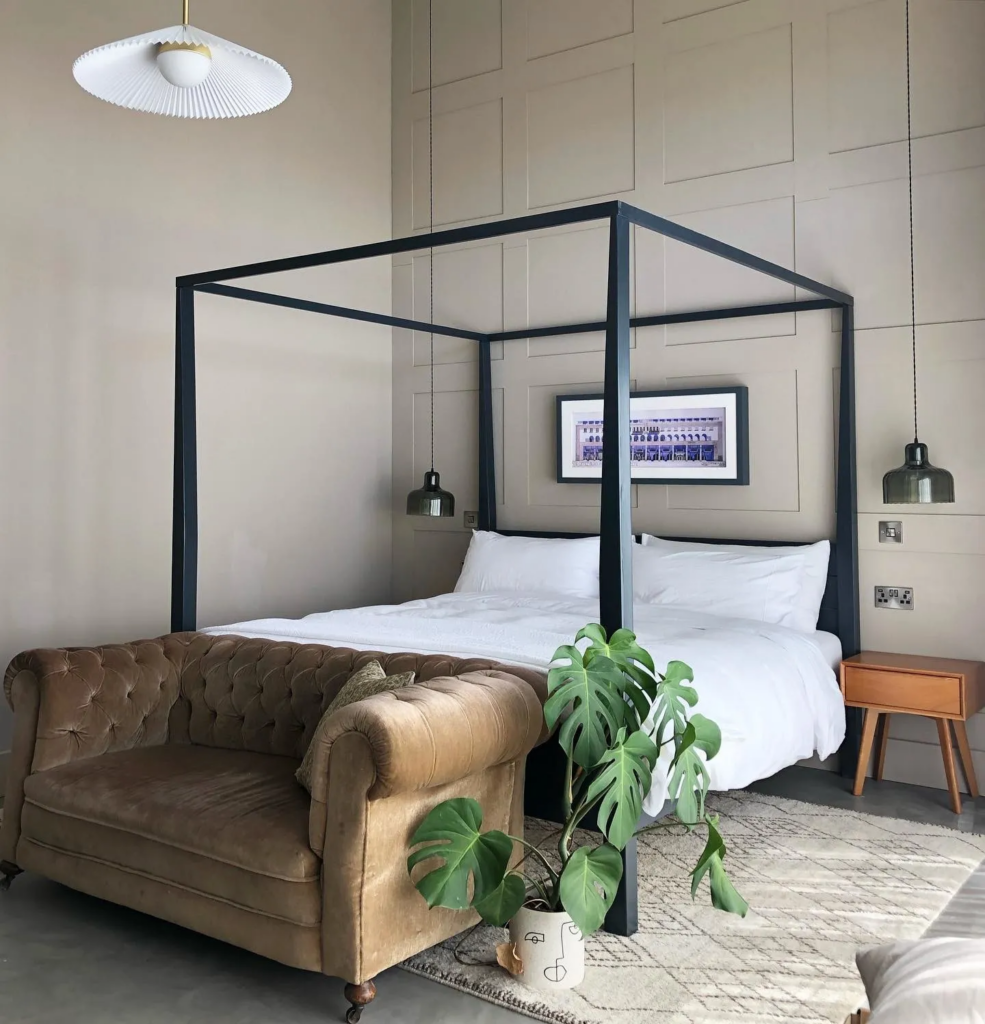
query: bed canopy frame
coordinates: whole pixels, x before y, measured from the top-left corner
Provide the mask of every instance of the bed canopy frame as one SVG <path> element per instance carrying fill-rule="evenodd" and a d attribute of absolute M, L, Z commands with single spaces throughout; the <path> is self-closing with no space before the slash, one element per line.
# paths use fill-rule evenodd
<path fill-rule="evenodd" d="M 196 629 L 198 554 L 195 329 L 194 296 L 200 292 L 474 341 L 478 346 L 479 392 L 479 529 L 497 529 L 491 371 L 491 342 L 604 332 L 603 456 L 600 505 L 600 622 L 608 632 L 633 625 L 630 424 L 630 332 L 632 328 L 840 308 L 841 324 L 836 506 L 836 534 L 820 627 L 839 634 L 845 657 L 860 650 L 858 569 L 853 296 L 620 200 L 604 202 L 372 243 L 177 277 L 172 580 L 171 629 L 177 631 Z M 229 281 L 489 239 L 596 221 L 609 223 L 606 320 L 529 328 L 486 333 L 231 286 Z M 794 286 L 811 297 L 789 301 L 633 317 L 630 313 L 630 233 L 634 225 Z M 605 925 L 610 931 L 632 935 L 637 923 L 635 843 L 625 850 L 623 882 Z M 858 722 L 849 715 L 847 737 L 842 750 L 842 771 L 853 775 L 858 749 Z"/>

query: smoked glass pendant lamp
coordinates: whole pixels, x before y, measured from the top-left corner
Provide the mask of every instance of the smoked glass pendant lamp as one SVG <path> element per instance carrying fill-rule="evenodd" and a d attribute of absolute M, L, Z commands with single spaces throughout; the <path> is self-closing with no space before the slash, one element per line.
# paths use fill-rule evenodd
<path fill-rule="evenodd" d="M 191 26 L 188 21 L 188 0 L 183 0 L 182 24 L 111 43 L 86 52 L 73 64 L 73 74 L 80 87 L 98 98 L 124 108 L 162 115 L 189 118 L 233 118 L 264 112 L 284 102 L 292 88 L 291 76 L 280 64 L 256 52 Z"/>
<path fill-rule="evenodd" d="M 931 503 L 954 503 L 954 477 L 947 470 L 934 466 L 929 462 L 927 445 L 916 441 L 905 446 L 905 460 L 902 466 L 886 473 L 883 478 L 883 499 L 885 504 Z"/>
<path fill-rule="evenodd" d="M 885 504 L 934 503 L 951 503 L 955 501 L 954 482 L 951 472 L 930 464 L 927 445 L 919 442 L 917 426 L 917 383 L 913 206 L 912 133 L 910 110 L 910 33 L 909 0 L 906 3 L 906 60 L 907 118 L 911 291 L 911 322 L 913 385 L 914 441 L 906 445 L 903 465 L 886 473 L 883 478 L 883 500 Z"/>
<path fill-rule="evenodd" d="M 440 487 L 440 477 L 434 468 L 434 347 L 432 334 L 429 341 L 430 359 L 430 425 L 431 469 L 425 473 L 424 486 L 409 492 L 406 507 L 408 515 L 439 517 L 450 517 L 454 515 L 455 505 L 454 495 Z M 429 145 L 429 200 L 430 204 L 429 231 L 433 230 L 434 208 L 433 169 L 433 107 L 432 103 L 433 87 L 431 72 L 433 57 L 431 25 L 431 4 L 429 1 L 428 14 L 429 57 L 429 107 L 428 111 Z M 433 322 L 433 278 L 434 264 L 432 247 L 429 261 L 430 287 L 429 322 Z"/>
<path fill-rule="evenodd" d="M 454 515 L 455 502 L 454 495 L 440 487 L 440 475 L 432 469 L 425 473 L 424 487 L 410 491 L 407 497 L 407 514 L 412 515 L 440 517 L 450 517 Z"/>

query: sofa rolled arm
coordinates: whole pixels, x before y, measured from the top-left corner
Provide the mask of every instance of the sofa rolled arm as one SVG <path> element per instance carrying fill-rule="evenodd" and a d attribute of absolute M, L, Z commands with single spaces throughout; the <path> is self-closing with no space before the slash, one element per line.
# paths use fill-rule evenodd
<path fill-rule="evenodd" d="M 6 697 L 17 718 L 25 704 L 36 705 L 36 727 L 29 771 L 40 771 L 83 758 L 123 749 L 163 744 L 167 739 L 169 714 L 178 696 L 179 668 L 169 657 L 163 639 L 97 647 L 25 651 L 13 659 L 5 673 L 4 688 Z"/>
<path fill-rule="evenodd" d="M 343 734 L 360 733 L 369 744 L 376 776 L 368 793 L 370 800 L 405 792 L 436 787 L 525 756 L 539 739 L 543 724 L 542 704 L 530 684 L 504 670 L 491 669 L 449 677 L 439 677 L 350 704 L 333 716 L 314 754 L 312 800 L 321 803 L 326 799 L 332 747 Z"/>

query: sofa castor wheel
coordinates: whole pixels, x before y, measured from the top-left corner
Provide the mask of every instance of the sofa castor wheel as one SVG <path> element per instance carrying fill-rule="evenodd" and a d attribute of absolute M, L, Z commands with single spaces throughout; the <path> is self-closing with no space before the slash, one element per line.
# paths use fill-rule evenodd
<path fill-rule="evenodd" d="M 14 877 L 21 873 L 21 869 L 9 862 L 4 861 L 0 861 L 0 873 L 2 873 L 2 877 L 0 877 L 0 892 L 5 892 L 9 890 L 12 881 Z"/>
<path fill-rule="evenodd" d="M 376 985 L 370 980 L 359 984 L 347 984 L 344 991 L 345 997 L 351 1004 L 345 1015 L 346 1024 L 356 1024 L 360 1021 L 363 1009 L 376 997 Z"/>

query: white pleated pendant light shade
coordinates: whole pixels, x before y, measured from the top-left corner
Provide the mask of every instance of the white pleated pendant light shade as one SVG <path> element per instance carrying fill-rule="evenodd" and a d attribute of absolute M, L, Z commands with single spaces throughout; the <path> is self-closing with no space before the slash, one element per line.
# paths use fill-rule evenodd
<path fill-rule="evenodd" d="M 231 118 L 261 113 L 279 105 L 289 95 L 293 82 L 283 66 L 260 54 L 189 25 L 180 25 L 115 42 L 89 51 L 77 59 L 72 70 L 79 85 L 94 96 L 125 108 L 169 116 L 196 118 Z"/>

